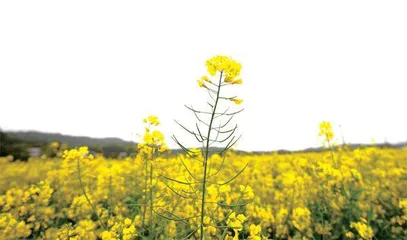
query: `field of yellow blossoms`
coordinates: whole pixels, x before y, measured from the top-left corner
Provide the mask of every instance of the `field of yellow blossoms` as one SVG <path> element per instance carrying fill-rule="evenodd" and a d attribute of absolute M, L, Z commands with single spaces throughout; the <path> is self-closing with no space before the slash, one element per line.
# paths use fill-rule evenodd
<path fill-rule="evenodd" d="M 344 147 L 333 151 L 334 161 L 330 151 L 318 153 L 270 154 L 263 155 L 230 153 L 219 174 L 209 179 L 206 211 L 209 216 L 205 219 L 206 239 L 220 239 L 225 232 L 224 238 L 259 239 L 407 239 L 407 149 L 389 149 L 369 148 L 350 150 Z M 199 187 L 181 183 L 191 183 L 195 181 L 182 165 L 186 165 L 199 178 L 200 161 L 190 161 L 185 155 L 155 158 L 150 167 L 154 167 L 153 176 L 146 175 L 144 156 L 119 160 L 87 155 L 87 148 L 83 147 L 66 153 L 64 159 L 31 159 L 27 162 L 10 162 L 8 158 L 0 158 L 0 239 L 29 238 L 34 239 L 181 239 L 187 236 L 192 239 L 198 236 L 198 219 L 200 202 L 189 194 L 195 190 L 198 197 Z M 223 160 L 217 155 L 211 155 L 210 175 L 218 170 Z M 222 185 L 210 183 L 225 181 L 246 166 L 245 170 L 230 183 Z M 154 189 L 146 196 L 146 183 Z M 151 205 L 145 203 L 146 197 L 153 201 Z M 178 183 L 168 179 L 178 180 Z"/>
<path fill-rule="evenodd" d="M 227 56 L 215 56 L 206 62 L 209 75 L 198 80 L 198 86 L 207 91 L 211 101 L 207 102 L 210 110 L 197 110 L 192 107 L 187 107 L 198 118 L 194 131 L 177 122 L 181 127 L 196 138 L 202 145 L 202 149 L 187 149 L 175 136 L 171 137 L 185 153 L 176 155 L 169 152 L 163 135 L 157 128 L 161 124 L 157 116 L 150 116 L 144 119 L 145 132 L 137 147 L 139 155 L 122 159 L 109 159 L 89 152 L 87 146 L 61 152 L 56 159 L 32 158 L 26 162 L 12 161 L 12 157 L 0 158 L 0 239 L 103 239 L 234 239 L 407 239 L 407 147 L 398 149 L 371 147 L 352 149 L 347 146 L 334 146 L 333 141 L 334 134 L 330 122 L 321 122 L 319 134 L 325 146 L 324 151 L 286 154 L 256 154 L 242 153 L 231 150 L 239 138 L 234 135 L 236 128 L 227 124 L 242 110 L 233 111 L 228 107 L 242 104 L 243 100 L 233 95 L 224 95 L 223 89 L 242 84 L 240 63 Z M 210 147 L 224 144 L 219 150 Z M 201 115 L 209 116 L 205 122 Z M 227 120 L 217 123 L 223 117 Z"/>

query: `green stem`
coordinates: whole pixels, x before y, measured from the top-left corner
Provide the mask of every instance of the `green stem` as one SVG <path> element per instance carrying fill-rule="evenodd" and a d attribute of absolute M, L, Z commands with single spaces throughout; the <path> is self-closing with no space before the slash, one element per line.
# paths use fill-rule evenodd
<path fill-rule="evenodd" d="M 144 186 L 145 196 L 144 204 L 143 215 L 142 224 L 143 228 L 145 227 L 145 223 L 146 213 L 148 201 L 148 158 L 145 153 L 144 155 L 145 165 L 145 188 Z"/>
<path fill-rule="evenodd" d="M 152 236 L 153 230 L 153 185 L 152 187 L 153 181 L 153 165 L 151 160 L 150 165 L 150 190 L 149 188 L 150 196 L 150 215 L 149 224 L 150 228 L 149 235 Z"/>
<path fill-rule="evenodd" d="M 104 230 L 107 230 L 106 226 L 104 224 L 101 220 L 101 219 L 98 214 L 95 207 L 94 206 L 91 202 L 87 194 L 86 193 L 81 177 L 80 164 L 80 158 L 78 158 L 77 161 L 78 179 L 79 179 L 80 187 L 85 197 L 85 198 L 90 206 L 93 212 L 96 216 L 97 217 L 100 224 Z"/>
<path fill-rule="evenodd" d="M 330 140 L 327 140 L 329 146 L 332 159 L 335 167 L 339 167 L 336 165 L 338 165 L 336 160 L 335 160 L 333 152 L 333 148 L 330 142 Z"/>
<path fill-rule="evenodd" d="M 109 219 L 112 214 L 112 209 L 113 203 L 112 198 L 113 194 L 112 179 L 112 175 L 110 175 L 109 178 L 109 193 L 107 202 L 108 206 L 108 217 Z"/>
<path fill-rule="evenodd" d="M 36 222 L 37 222 L 38 202 L 39 195 L 37 195 L 35 203 L 35 209 L 34 213 L 35 219 L 33 223 L 33 231 L 34 233 Z M 33 233 L 33 239 L 36 239 L 38 234 L 37 231 L 34 235 Z"/>
<path fill-rule="evenodd" d="M 216 99 L 214 104 L 209 126 L 208 131 L 206 145 L 205 153 L 204 168 L 203 184 L 202 189 L 202 200 L 201 211 L 200 226 L 201 234 L 200 239 L 203 240 L 204 238 L 204 225 L 205 207 L 206 187 L 208 159 L 209 155 L 209 144 L 211 131 L 214 118 L 219 98 L 220 89 L 222 80 L 223 71 L 221 71 L 219 81 Z"/>

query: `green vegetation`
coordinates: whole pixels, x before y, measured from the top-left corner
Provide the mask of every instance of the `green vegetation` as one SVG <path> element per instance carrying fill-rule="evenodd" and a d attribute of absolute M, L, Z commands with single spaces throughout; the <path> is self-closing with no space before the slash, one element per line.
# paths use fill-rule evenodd
<path fill-rule="evenodd" d="M 96 138 L 72 136 L 55 133 L 46 133 L 30 131 L 26 132 L 10 132 L 0 131 L 0 156 L 7 156 L 12 155 L 15 160 L 19 160 L 26 161 L 29 157 L 29 148 L 41 148 L 41 153 L 47 157 L 55 157 L 60 152 L 66 149 L 79 146 L 85 145 L 89 146 L 89 150 L 94 153 L 102 154 L 106 157 L 111 158 L 117 158 L 121 156 L 121 154 L 125 153 L 125 155 L 133 155 L 137 154 L 137 148 L 135 147 L 137 143 L 116 138 Z M 51 144 L 56 142 L 60 144 Z"/>

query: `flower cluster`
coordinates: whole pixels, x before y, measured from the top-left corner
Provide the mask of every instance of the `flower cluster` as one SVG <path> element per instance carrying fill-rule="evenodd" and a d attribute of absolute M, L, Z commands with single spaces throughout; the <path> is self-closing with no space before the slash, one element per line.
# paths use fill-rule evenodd
<path fill-rule="evenodd" d="M 212 92 L 216 92 L 216 89 L 211 89 L 208 84 L 218 87 L 224 85 L 233 85 L 242 84 L 243 80 L 239 78 L 241 69 L 241 64 L 231 58 L 232 57 L 218 55 L 208 60 L 207 59 L 206 64 L 208 73 L 212 76 L 216 76 L 216 73 L 220 72 L 220 80 L 218 84 L 212 82 L 208 76 L 202 76 L 198 81 L 199 87 L 205 88 Z M 244 101 L 236 97 L 226 98 L 238 105 Z"/>
<path fill-rule="evenodd" d="M 229 227 L 233 229 L 234 233 L 234 238 L 232 239 L 237 240 L 238 238 L 238 236 L 239 232 L 243 230 L 243 224 L 246 220 L 246 217 L 242 214 L 235 215 L 237 214 L 234 212 L 230 214 L 230 215 L 228 218 L 227 223 Z"/>
<path fill-rule="evenodd" d="M 362 239 L 368 240 L 372 239 L 374 235 L 373 231 L 371 227 L 367 225 L 367 220 L 362 218 L 360 222 L 352 222 L 350 225 L 351 228 L 355 228 L 357 231 L 359 235 Z"/>
<path fill-rule="evenodd" d="M 111 221 L 111 225 L 109 231 L 105 230 L 102 234 L 102 240 L 113 240 L 118 239 L 129 240 L 134 239 L 137 235 L 135 223 L 135 221 L 133 221 L 129 218 L 126 218 L 122 221 Z"/>
<path fill-rule="evenodd" d="M 324 138 L 325 139 L 323 140 L 328 142 L 332 140 L 334 136 L 334 133 L 332 129 L 331 123 L 327 121 L 324 121 L 320 123 L 319 127 L 320 131 L 318 135 Z"/>
<path fill-rule="evenodd" d="M 243 80 L 239 79 L 235 80 L 240 74 L 241 68 L 241 64 L 231 58 L 227 56 L 222 56 L 219 55 L 207 60 L 206 63 L 208 73 L 212 76 L 215 76 L 217 72 L 221 72 L 224 74 L 225 78 L 225 82 L 233 84 L 241 84 Z"/>
<path fill-rule="evenodd" d="M 142 121 L 146 124 L 145 131 L 145 132 L 142 139 L 142 142 L 138 144 L 138 148 L 139 150 L 148 154 L 152 154 L 156 150 L 161 153 L 167 151 L 168 147 L 165 142 L 165 138 L 164 136 L 160 131 L 156 130 L 152 130 L 152 127 L 160 125 L 160 123 L 157 116 L 150 116 L 146 118 Z"/>

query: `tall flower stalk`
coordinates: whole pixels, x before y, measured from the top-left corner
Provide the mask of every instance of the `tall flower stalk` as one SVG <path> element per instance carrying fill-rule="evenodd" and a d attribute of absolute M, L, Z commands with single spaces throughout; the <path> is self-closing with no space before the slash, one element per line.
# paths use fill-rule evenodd
<path fill-rule="evenodd" d="M 142 120 L 146 124 L 144 136 L 141 143 L 138 144 L 138 148 L 143 158 L 144 162 L 144 171 L 145 176 L 144 189 L 144 201 L 142 213 L 142 226 L 145 227 L 146 225 L 146 221 L 147 209 L 149 209 L 149 218 L 148 225 L 149 237 L 153 236 L 154 229 L 153 216 L 154 207 L 153 204 L 154 189 L 153 182 L 154 173 L 153 162 L 158 154 L 168 150 L 168 148 L 164 140 L 164 135 L 160 131 L 156 130 L 152 130 L 153 127 L 157 126 L 161 123 L 156 116 L 150 116 Z"/>
<path fill-rule="evenodd" d="M 72 149 L 69 151 L 65 151 L 64 154 L 64 161 L 68 163 L 73 161 L 76 160 L 76 170 L 80 188 L 87 202 L 91 208 L 92 212 L 97 218 L 101 227 L 105 230 L 107 230 L 106 226 L 103 222 L 95 206 L 91 201 L 86 191 L 82 178 L 81 170 L 80 166 L 81 162 L 87 162 L 93 160 L 93 155 L 90 155 L 87 147 L 81 147 L 78 149 Z"/>
<path fill-rule="evenodd" d="M 199 228 L 200 232 L 200 239 L 204 239 L 205 233 L 205 225 L 204 221 L 206 214 L 205 210 L 206 204 L 207 187 L 208 179 L 213 176 L 209 176 L 208 171 L 209 161 L 211 153 L 217 153 L 223 156 L 223 162 L 225 157 L 224 153 L 235 145 L 240 137 L 233 136 L 238 126 L 229 127 L 232 118 L 243 110 L 231 111 L 229 106 L 223 110 L 219 110 L 221 105 L 221 101 L 231 102 L 238 105 L 243 101 L 235 96 L 224 96 L 222 89 L 229 86 L 242 84 L 242 79 L 239 77 L 241 69 L 241 64 L 229 57 L 225 56 L 216 56 L 206 61 L 207 70 L 210 76 L 216 78 L 217 82 L 212 82 L 208 76 L 204 76 L 198 80 L 198 86 L 206 90 L 211 100 L 207 103 L 211 109 L 208 111 L 195 110 L 192 106 L 185 106 L 196 116 L 197 122 L 195 125 L 196 130 L 191 130 L 183 125 L 176 121 L 183 129 L 193 136 L 202 146 L 203 155 L 202 170 L 203 177 L 200 181 L 202 194 L 201 195 L 200 224 Z M 174 140 L 189 157 L 197 159 L 196 152 L 187 148 L 173 135 Z M 220 186 L 228 183 L 237 177 L 244 169 L 244 167 L 238 174 L 224 183 L 218 183 Z M 205 116 L 210 118 L 205 122 Z M 206 131 L 201 130 L 202 126 Z M 192 172 L 187 169 L 188 173 Z M 218 147 L 217 149 L 211 147 Z M 185 164 L 182 165 L 186 168 Z M 216 174 L 221 170 L 219 169 Z"/>
<path fill-rule="evenodd" d="M 320 123 L 319 127 L 320 131 L 318 135 L 318 136 L 323 137 L 323 141 L 327 143 L 329 148 L 332 160 L 334 162 L 335 166 L 337 166 L 337 162 L 335 158 L 334 159 L 333 147 L 331 142 L 334 136 L 334 134 L 331 123 L 327 121 L 324 121 Z"/>

